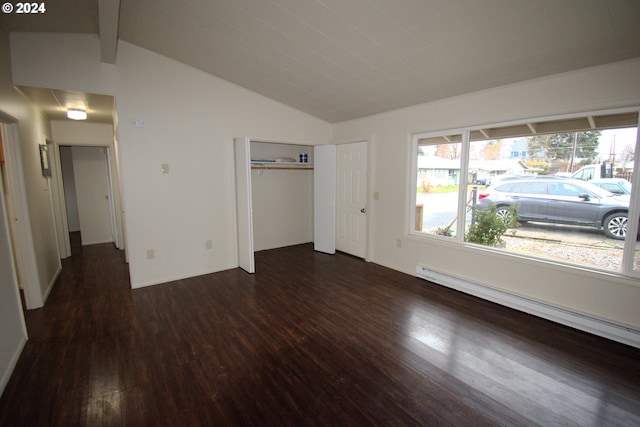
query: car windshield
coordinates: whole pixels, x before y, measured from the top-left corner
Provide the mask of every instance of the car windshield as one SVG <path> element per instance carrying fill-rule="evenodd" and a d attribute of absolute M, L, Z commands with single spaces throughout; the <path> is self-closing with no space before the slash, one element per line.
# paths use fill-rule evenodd
<path fill-rule="evenodd" d="M 595 185 L 608 190 L 615 194 L 631 194 L 631 186 L 630 182 L 624 179 L 604 179 L 600 180 L 595 180 L 590 182 Z"/>
<path fill-rule="evenodd" d="M 627 193 L 630 194 L 631 192 L 631 185 L 628 181 L 624 180 L 620 181 L 620 186 L 624 188 Z"/>

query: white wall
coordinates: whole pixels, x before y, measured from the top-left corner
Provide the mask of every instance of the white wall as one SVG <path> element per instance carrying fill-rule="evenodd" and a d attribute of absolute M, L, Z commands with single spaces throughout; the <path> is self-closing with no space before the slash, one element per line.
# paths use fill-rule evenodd
<path fill-rule="evenodd" d="M 84 36 L 12 33 L 12 73 L 16 83 L 115 95 L 118 118 L 117 140 L 121 162 L 127 245 L 132 286 L 137 287 L 237 267 L 235 195 L 233 156 L 233 136 L 248 136 L 255 140 L 278 141 L 307 145 L 326 144 L 330 140 L 331 126 L 327 123 L 195 69 L 124 42 L 119 42 L 116 66 L 99 65 L 99 43 Z M 169 174 L 161 173 L 161 164 L 169 164 Z M 147 250 L 154 250 L 154 259 L 147 259 Z M 213 242 L 213 249 L 205 249 L 207 239 Z M 145 122 L 138 128 L 133 121 Z M 56 58 L 59 52 L 65 60 Z"/>
<path fill-rule="evenodd" d="M 184 65 L 124 43 L 120 43 L 117 62 L 120 85 L 116 94 L 119 122 L 118 134 L 121 152 L 126 222 L 131 279 L 135 287 L 193 275 L 237 267 L 233 136 L 247 136 L 256 139 L 307 144 L 326 143 L 330 138 L 330 126 L 324 122 Z M 169 174 L 163 174 L 160 167 L 166 162 L 169 166 Z M 144 121 L 144 127 L 138 128 L 133 124 L 136 119 Z M 213 249 L 205 249 L 206 240 L 213 240 Z M 154 249 L 155 259 L 148 260 L 146 253 Z"/>
<path fill-rule="evenodd" d="M 99 40 L 96 35 L 86 34 L 38 33 L 26 33 L 12 32 L 10 36 L 11 52 L 11 67 L 13 80 L 16 85 L 30 85 L 47 88 L 53 88 L 73 90 L 92 93 L 113 95 L 117 82 L 117 71 L 115 65 L 100 62 Z"/>
<path fill-rule="evenodd" d="M 24 289 L 28 296 L 28 308 L 37 308 L 42 306 L 56 279 L 61 267 L 55 225 L 53 221 L 53 213 L 50 183 L 48 179 L 42 176 L 38 146 L 50 138 L 50 129 L 45 117 L 21 94 L 15 89 L 11 77 L 9 53 L 9 38 L 5 32 L 0 30 L 0 112 L 17 125 L 19 135 L 23 185 L 23 190 L 26 201 L 26 211 L 21 219 L 27 232 L 28 241 L 25 247 L 23 262 L 27 265 L 27 272 L 23 272 L 22 280 L 27 282 Z"/>
<path fill-rule="evenodd" d="M 252 190 L 254 237 L 254 247 L 256 251 L 310 242 L 313 240 L 313 170 L 259 170 L 253 169 L 251 174 Z M 313 147 L 287 144 L 275 144 L 259 142 L 251 142 L 251 158 L 266 159 L 280 157 L 290 157 L 299 161 L 299 154 L 304 153 L 308 154 L 308 161 L 313 162 Z"/>
<path fill-rule="evenodd" d="M 638 280 L 606 274 L 598 274 L 548 263 L 534 263 L 480 249 L 471 249 L 447 242 L 429 241 L 408 237 L 409 208 L 410 134 L 420 132 L 453 129 L 458 127 L 505 122 L 522 119 L 640 105 L 640 59 L 582 70 L 478 92 L 334 125 L 333 129 L 335 141 L 357 141 L 372 135 L 370 147 L 370 190 L 379 192 L 379 200 L 370 199 L 370 252 L 372 261 L 414 275 L 416 265 L 421 264 L 454 276 L 514 294 L 640 330 L 640 284 Z M 401 239 L 403 247 L 397 248 L 396 239 Z"/>
<path fill-rule="evenodd" d="M 12 257 L 10 239 L 5 214 L 4 194 L 0 190 L 0 393 L 4 389 L 27 338 L 27 333 L 18 292 L 16 274 Z M 25 186 L 29 185 L 30 190 L 37 193 L 33 197 L 47 199 L 47 193 L 42 185 L 42 178 L 39 168 L 39 158 L 37 145 L 44 142 L 46 134 L 41 115 L 30 104 L 13 86 L 10 75 L 9 42 L 7 34 L 0 28 L 0 121 L 18 122 L 26 159 L 29 164 L 25 169 L 30 172 L 37 170 L 36 176 L 25 177 Z M 36 212 L 29 218 L 24 219 L 31 230 L 31 217 L 36 221 L 42 221 L 43 225 L 34 231 L 32 235 L 42 240 L 37 246 L 31 241 L 28 252 L 28 264 L 34 266 L 29 275 L 34 281 L 31 287 L 41 304 L 50 282 L 55 276 L 59 260 L 55 259 L 56 243 L 51 239 L 53 227 L 48 210 Z M 37 169 L 33 167 L 33 162 L 37 162 Z"/>
<path fill-rule="evenodd" d="M 55 143 L 72 146 L 98 146 L 109 147 L 113 146 L 114 136 L 113 125 L 106 123 L 99 123 L 65 120 L 53 120 L 51 123 L 51 132 Z"/>

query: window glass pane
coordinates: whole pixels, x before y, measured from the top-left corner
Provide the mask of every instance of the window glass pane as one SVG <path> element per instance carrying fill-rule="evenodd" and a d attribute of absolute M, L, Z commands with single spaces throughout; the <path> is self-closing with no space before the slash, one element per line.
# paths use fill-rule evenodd
<path fill-rule="evenodd" d="M 418 139 L 417 152 L 416 201 L 415 230 L 428 234 L 450 237 L 455 237 L 458 232 L 457 214 L 458 210 L 458 199 L 460 180 L 462 142 L 462 134 L 439 137 Z"/>
<path fill-rule="evenodd" d="M 613 271 L 621 270 L 628 211 L 631 197 L 635 197 L 630 185 L 637 128 L 627 128 L 594 130 L 497 139 L 482 139 L 490 132 L 473 130 L 469 151 L 469 172 L 473 179 L 476 196 L 471 202 L 473 214 L 467 217 L 465 231 L 465 241 L 499 248 L 515 253 Z M 636 268 L 640 268 L 639 246 L 634 255 Z M 513 221 L 505 225 L 504 218 L 513 218 L 516 211 L 517 223 Z M 609 191 L 614 185 L 619 189 L 614 192 Z"/>
<path fill-rule="evenodd" d="M 538 182 L 532 181 L 534 182 L 519 182 L 514 185 L 511 190 L 501 190 L 504 191 L 510 191 L 514 193 L 525 194 L 547 194 L 547 184 L 543 182 Z"/>

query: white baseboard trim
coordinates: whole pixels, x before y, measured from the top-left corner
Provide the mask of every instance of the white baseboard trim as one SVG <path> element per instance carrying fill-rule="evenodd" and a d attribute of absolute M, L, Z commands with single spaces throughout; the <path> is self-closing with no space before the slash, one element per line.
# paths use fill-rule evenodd
<path fill-rule="evenodd" d="M 9 364 L 6 368 L 5 372 L 2 373 L 2 377 L 0 381 L 0 396 L 1 396 L 15 368 L 15 367 L 27 341 L 27 338 L 25 334 L 21 339 L 16 349 L 13 354 Z"/>
<path fill-rule="evenodd" d="M 62 270 L 61 266 L 59 266 L 56 272 L 53 276 L 49 283 L 47 288 L 43 296 L 43 305 L 45 304 L 47 299 L 49 295 L 53 289 L 56 282 Z"/>
<path fill-rule="evenodd" d="M 115 243 L 113 240 L 109 239 L 108 240 L 104 240 L 86 241 L 82 241 L 82 246 L 86 246 L 100 244 L 112 243 L 115 247 Z"/>
<path fill-rule="evenodd" d="M 553 306 L 474 283 L 439 272 L 420 265 L 416 265 L 416 274 L 420 278 L 493 302 L 555 322 L 635 347 L 640 349 L 640 331 L 600 319 Z"/>
<path fill-rule="evenodd" d="M 233 269 L 238 267 L 236 264 L 231 266 L 223 266 L 219 268 L 209 270 L 201 272 L 190 273 L 188 274 L 171 277 L 164 278 L 145 282 L 131 282 L 131 288 L 134 289 L 142 288 L 166 283 L 195 277 Z"/>

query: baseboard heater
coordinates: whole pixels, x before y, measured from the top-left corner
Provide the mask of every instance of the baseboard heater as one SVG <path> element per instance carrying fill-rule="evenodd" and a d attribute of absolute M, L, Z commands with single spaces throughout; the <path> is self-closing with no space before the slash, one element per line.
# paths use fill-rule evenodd
<path fill-rule="evenodd" d="M 640 331 L 622 326 L 599 319 L 567 310 L 491 288 L 433 270 L 418 264 L 416 268 L 417 277 L 493 302 L 552 321 L 603 337 L 635 347 L 640 349 Z"/>

